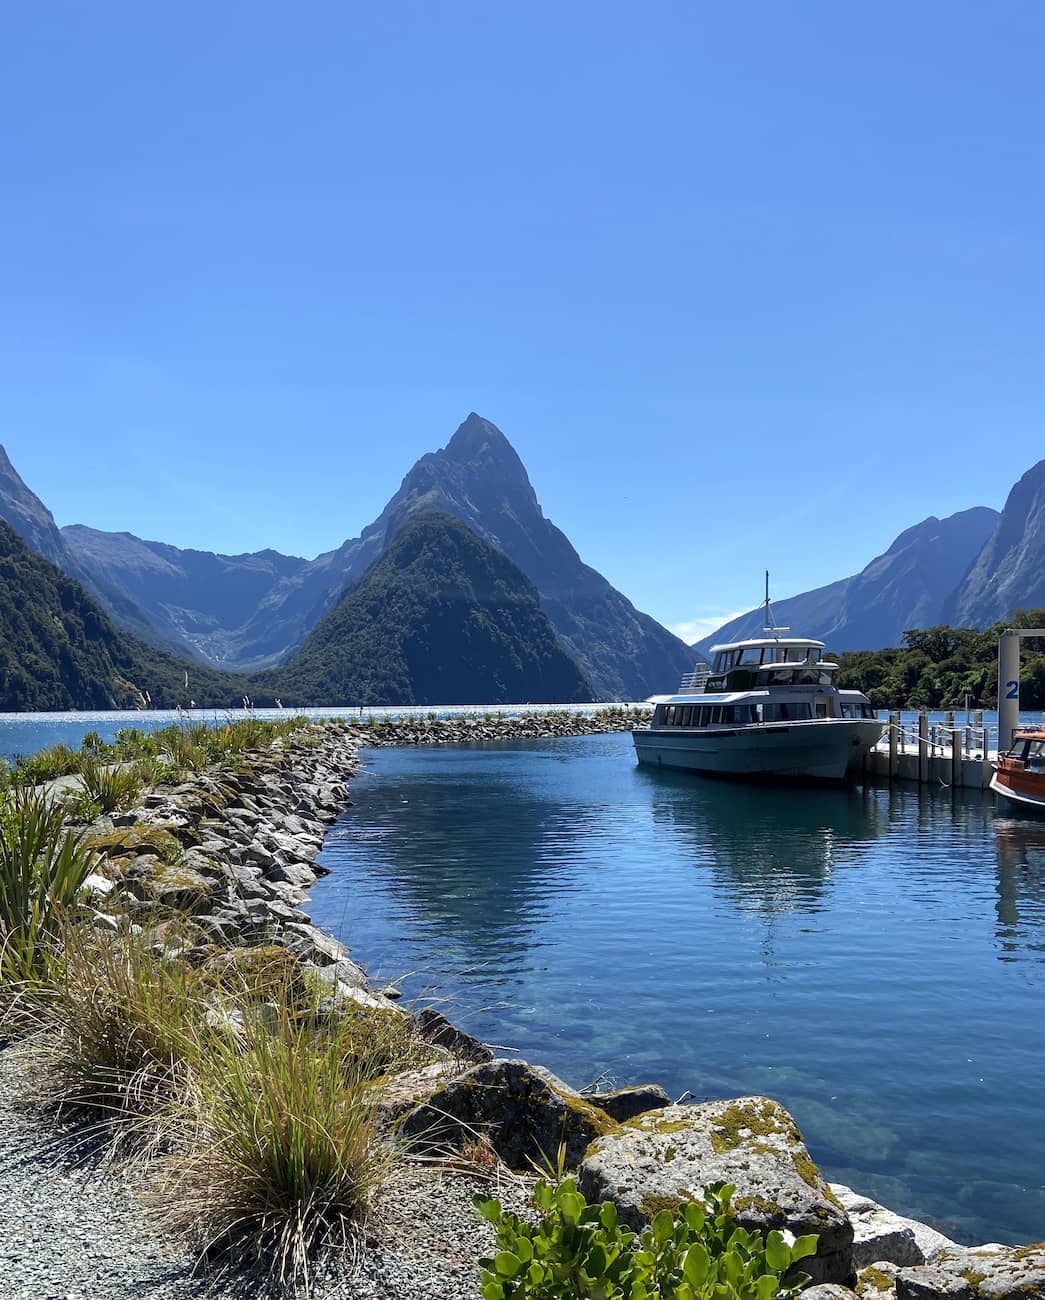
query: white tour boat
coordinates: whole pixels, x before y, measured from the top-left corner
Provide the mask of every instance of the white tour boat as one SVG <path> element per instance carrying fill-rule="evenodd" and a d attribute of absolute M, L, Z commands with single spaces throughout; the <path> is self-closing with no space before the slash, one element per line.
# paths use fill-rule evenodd
<path fill-rule="evenodd" d="M 860 764 L 864 755 L 880 738 L 884 729 L 866 696 L 855 690 L 839 690 L 832 683 L 837 664 L 823 659 L 824 641 L 781 636 L 789 629 L 773 627 L 767 594 L 765 636 L 712 647 L 710 672 L 702 682 L 689 673 L 676 696 L 654 697 L 654 713 L 649 727 L 632 731 L 638 762 L 651 765 L 734 776 L 840 779 Z"/>

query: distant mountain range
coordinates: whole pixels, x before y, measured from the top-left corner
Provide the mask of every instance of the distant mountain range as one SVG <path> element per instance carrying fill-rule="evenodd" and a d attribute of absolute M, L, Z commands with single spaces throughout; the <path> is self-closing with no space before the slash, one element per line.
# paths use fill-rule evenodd
<path fill-rule="evenodd" d="M 504 554 L 534 585 L 561 649 L 574 661 L 576 676 L 597 699 L 634 699 L 671 688 L 692 665 L 692 654 L 682 641 L 635 607 L 597 572 L 584 564 L 564 534 L 545 518 L 521 460 L 496 426 L 472 413 L 442 450 L 427 454 L 414 465 L 377 519 L 335 550 L 308 560 L 268 550 L 236 557 L 179 548 L 121 533 L 107 533 L 77 524 L 58 530 L 49 511 L 18 477 L 5 454 L 0 462 L 0 514 L 32 547 L 88 588 L 116 623 L 155 644 L 219 668 L 256 671 L 287 663 L 321 621 L 362 579 L 412 517 L 435 510 L 458 518 L 483 542 Z M 524 698 L 539 698 L 534 681 Z"/>
<path fill-rule="evenodd" d="M 772 604 L 776 622 L 798 634 L 826 641 L 833 651 L 876 649 L 900 644 L 904 630 L 948 624 L 983 628 L 1008 616 L 1013 609 L 1045 605 L 1045 459 L 1028 471 L 1012 489 L 1001 514 L 988 507 L 975 507 L 941 519 L 932 516 L 900 534 L 885 553 L 875 558 L 858 574 Z M 760 635 L 764 619 L 761 606 L 727 622 L 693 647 L 696 652 L 705 655 L 712 645 Z"/>
<path fill-rule="evenodd" d="M 60 529 L 0 448 L 0 519 L 11 526 L 2 533 L 0 584 L 0 708 L 93 707 L 139 701 L 219 704 L 281 697 L 285 704 L 505 702 L 512 700 L 639 699 L 669 690 L 711 644 L 759 634 L 763 621 L 760 607 L 731 621 L 691 649 L 635 606 L 581 559 L 564 534 L 545 518 L 524 467 L 508 440 L 493 424 L 471 413 L 444 448 L 419 459 L 374 522 L 334 550 L 310 560 L 268 550 L 232 557 L 75 525 Z M 941 519 L 931 517 L 907 530 L 858 574 L 774 604 L 777 621 L 842 651 L 897 645 L 904 631 L 944 623 L 984 627 L 1018 607 L 1045 605 L 1045 464 L 1042 460 L 1014 486 L 1002 512 L 981 506 Z"/>
<path fill-rule="evenodd" d="M 512 562 L 452 516 L 424 511 L 408 521 L 363 578 L 318 625 L 286 666 L 256 674 L 235 673 L 180 659 L 116 627 L 85 587 L 28 547 L 9 525 L 0 521 L 0 711 L 166 707 L 231 707 L 250 697 L 257 705 L 374 704 L 501 703 L 532 700 L 556 704 L 591 699 L 591 688 L 557 638 L 532 584 Z"/>

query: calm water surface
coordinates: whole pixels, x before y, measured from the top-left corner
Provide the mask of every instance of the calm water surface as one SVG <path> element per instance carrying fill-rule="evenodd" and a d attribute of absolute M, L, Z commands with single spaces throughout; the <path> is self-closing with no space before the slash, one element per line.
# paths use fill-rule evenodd
<path fill-rule="evenodd" d="M 313 918 L 341 935 L 372 973 L 397 980 L 406 993 L 447 999 L 450 1015 L 475 1034 L 549 1066 L 578 1086 L 605 1072 L 622 1084 L 651 1080 L 700 1098 L 756 1092 L 775 1095 L 793 1110 L 826 1174 L 969 1239 L 1038 1240 L 1045 1234 L 1045 1125 L 1040 1082 L 1045 1072 L 1045 824 L 996 817 L 990 798 L 919 788 L 771 789 L 636 768 L 628 735 L 481 746 L 369 751 L 350 807 L 329 834 L 322 859 L 334 872 L 313 890 Z"/>

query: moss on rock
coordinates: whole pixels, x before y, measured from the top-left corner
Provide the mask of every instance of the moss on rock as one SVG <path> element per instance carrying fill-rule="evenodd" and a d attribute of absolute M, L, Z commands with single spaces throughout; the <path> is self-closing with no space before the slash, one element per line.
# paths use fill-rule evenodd
<path fill-rule="evenodd" d="M 116 829 L 89 837 L 90 847 L 107 857 L 128 858 L 149 854 L 155 854 L 166 863 L 175 863 L 184 851 L 182 843 L 172 832 L 174 828 L 168 825 L 154 825 L 140 824 L 135 826 Z"/>

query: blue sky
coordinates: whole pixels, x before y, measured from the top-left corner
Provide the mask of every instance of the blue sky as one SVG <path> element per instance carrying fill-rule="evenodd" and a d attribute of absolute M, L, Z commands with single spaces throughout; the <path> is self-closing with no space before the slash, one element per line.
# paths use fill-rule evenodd
<path fill-rule="evenodd" d="M 914 521 L 981 503 L 1000 507 L 1010 485 L 1045 452 L 1044 7 L 1037 3 L 892 3 L 539 3 L 75 4 L 4 6 L 0 28 L 4 200 L 0 208 L 0 442 L 57 518 L 203 548 L 317 553 L 356 533 L 377 514 L 417 455 L 441 445 L 472 408 L 499 424 L 523 456 L 544 508 L 592 563 L 639 605 L 672 626 L 722 618 L 757 601 L 766 564 L 779 598 L 855 571 Z"/>

